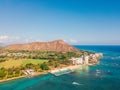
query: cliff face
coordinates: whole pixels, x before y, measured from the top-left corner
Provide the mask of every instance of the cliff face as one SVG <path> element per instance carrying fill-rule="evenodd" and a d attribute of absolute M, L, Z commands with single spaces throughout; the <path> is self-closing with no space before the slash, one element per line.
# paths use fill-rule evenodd
<path fill-rule="evenodd" d="M 35 50 L 40 51 L 53 51 L 64 52 L 71 51 L 76 52 L 79 50 L 69 45 L 62 40 L 54 40 L 56 41 L 48 42 L 36 42 L 24 44 L 16 44 L 10 45 L 6 47 L 5 48 L 5 49 L 10 50 L 27 50 L 31 51 Z"/>

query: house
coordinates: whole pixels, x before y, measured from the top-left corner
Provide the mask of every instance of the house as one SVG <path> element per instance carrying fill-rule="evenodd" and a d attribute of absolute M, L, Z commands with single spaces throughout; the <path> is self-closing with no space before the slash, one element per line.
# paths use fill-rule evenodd
<path fill-rule="evenodd" d="M 34 70 L 32 69 L 28 69 L 23 72 L 27 75 L 32 75 L 30 76 L 34 75 Z"/>

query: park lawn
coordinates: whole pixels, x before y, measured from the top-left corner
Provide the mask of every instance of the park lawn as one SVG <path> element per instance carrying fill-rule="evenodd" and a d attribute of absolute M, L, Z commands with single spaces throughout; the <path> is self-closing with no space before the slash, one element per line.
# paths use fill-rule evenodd
<path fill-rule="evenodd" d="M 34 65 L 41 64 L 44 62 L 48 62 L 48 60 L 40 59 L 25 59 L 23 60 L 22 61 L 23 65 L 25 65 L 29 63 L 36 64 Z"/>
<path fill-rule="evenodd" d="M 25 64 L 31 63 L 37 65 L 38 64 L 42 64 L 44 62 L 48 62 L 48 60 L 36 59 L 29 59 L 15 60 L 10 59 L 4 62 L 0 63 L 0 69 L 2 67 L 7 68 L 18 67 L 22 65 L 27 65 Z"/>
<path fill-rule="evenodd" d="M 22 65 L 22 61 L 20 60 L 14 60 L 10 59 L 4 62 L 0 63 L 0 69 L 2 67 L 7 68 L 18 67 Z"/>

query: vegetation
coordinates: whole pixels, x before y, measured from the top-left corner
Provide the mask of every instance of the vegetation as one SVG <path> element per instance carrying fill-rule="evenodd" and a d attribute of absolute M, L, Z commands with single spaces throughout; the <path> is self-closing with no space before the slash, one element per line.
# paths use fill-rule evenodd
<path fill-rule="evenodd" d="M 47 52 L 47 51 L 42 52 L 38 51 L 26 51 L 22 50 L 22 51 L 4 50 L 0 50 L 0 79 L 4 79 L 9 78 L 21 76 L 24 74 L 23 71 L 24 70 L 29 69 L 33 69 L 37 72 L 42 72 L 42 71 L 51 69 L 64 66 L 71 65 L 71 61 L 69 59 L 73 57 L 79 57 L 84 54 L 90 54 L 90 52 L 82 51 L 75 53 L 77 52 L 66 52 L 66 53 L 51 51 Z"/>
<path fill-rule="evenodd" d="M 49 70 L 49 66 L 48 68 L 47 62 L 46 64 L 45 62 L 41 64 L 40 67 L 42 70 Z"/>
<path fill-rule="evenodd" d="M 35 60 L 37 59 L 24 59 L 16 60 L 12 59 L 8 59 L 3 62 L 0 62 L 0 69 L 2 67 L 7 68 L 16 67 L 20 67 L 21 65 L 25 66 L 27 64 L 31 63 L 37 65 L 38 64 L 42 64 L 44 62 L 48 62 L 48 60 L 39 59 Z"/>
<path fill-rule="evenodd" d="M 8 69 L 4 68 L 0 68 L 0 79 L 5 79 L 15 77 L 21 76 L 25 73 L 23 73 L 21 68 L 15 68 L 13 67 Z"/>
<path fill-rule="evenodd" d="M 26 59 L 24 60 L 25 59 L 21 60 L 24 66 L 25 65 L 31 63 L 35 65 L 45 63 L 43 62 L 48 62 L 48 60 L 40 59 Z"/>

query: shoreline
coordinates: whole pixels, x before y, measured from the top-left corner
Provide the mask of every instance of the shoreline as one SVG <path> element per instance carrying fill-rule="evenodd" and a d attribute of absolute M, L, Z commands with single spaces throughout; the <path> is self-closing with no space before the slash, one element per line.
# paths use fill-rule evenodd
<path fill-rule="evenodd" d="M 16 77 L 6 79 L 0 80 L 0 83 L 9 81 L 18 79 L 23 78 L 29 77 L 25 75 L 22 76 Z M 49 74 L 46 72 L 34 72 L 36 73 L 32 76 L 31 77 L 42 75 Z"/>
<path fill-rule="evenodd" d="M 25 75 L 17 77 L 15 77 L 6 79 L 0 80 L 0 83 L 9 81 L 18 79 L 23 78 L 25 78 L 27 76 Z"/>
<path fill-rule="evenodd" d="M 52 73 L 56 72 L 63 71 L 68 69 L 72 71 L 74 71 L 74 69 L 76 69 L 84 65 L 70 65 L 72 66 L 67 66 L 60 68 L 55 68 L 57 69 L 50 70 L 50 73 L 54 72 Z"/>
<path fill-rule="evenodd" d="M 91 66 L 96 64 L 89 64 L 87 65 L 76 65 L 66 66 L 61 68 L 57 68 L 43 72 L 35 72 L 33 76 L 32 77 L 41 75 L 45 75 L 52 72 L 55 72 L 68 69 L 72 71 L 73 71 L 78 68 L 84 66 Z M 28 77 L 25 75 L 17 77 L 15 77 L 6 79 L 0 80 L 0 83 L 9 81 L 18 79 Z"/>

